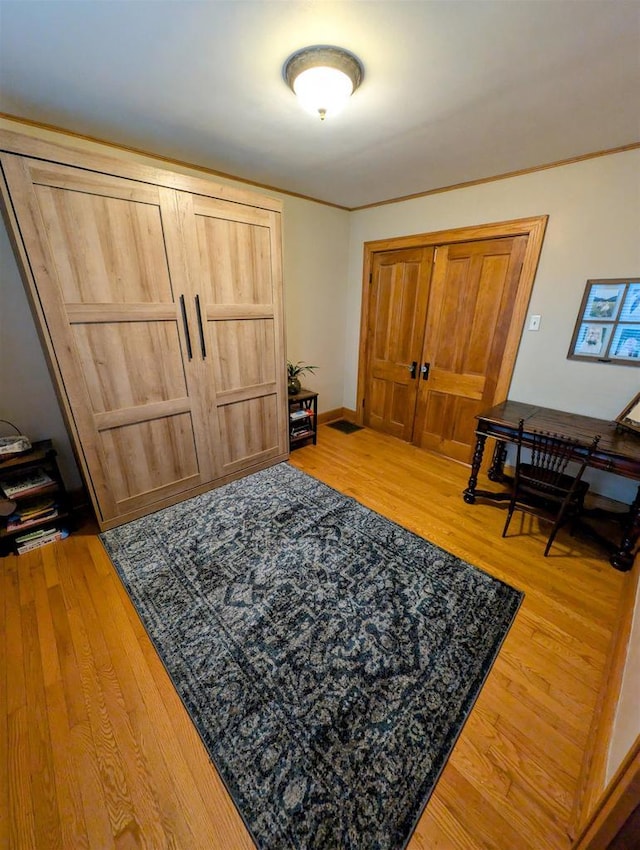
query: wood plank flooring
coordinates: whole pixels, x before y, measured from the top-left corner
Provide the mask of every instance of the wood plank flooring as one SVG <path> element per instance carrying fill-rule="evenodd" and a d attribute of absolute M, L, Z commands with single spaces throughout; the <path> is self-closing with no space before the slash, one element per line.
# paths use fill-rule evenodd
<path fill-rule="evenodd" d="M 0 558 L 0 848 L 119 848 L 239 850 L 254 847 L 94 531 L 87 527 L 66 540 L 18 557 Z M 292 464 L 523 591 L 525 601 L 408 847 L 416 850 L 568 850 L 567 827 L 585 745 L 625 576 L 612 569 L 597 548 L 561 533 L 548 558 L 542 558 L 545 536 L 531 518 L 514 517 L 511 536 L 502 540 L 503 511 L 491 505 L 465 505 L 461 497 L 469 470 L 367 429 L 348 435 L 321 425 L 317 447 L 305 446 L 292 454 Z"/>

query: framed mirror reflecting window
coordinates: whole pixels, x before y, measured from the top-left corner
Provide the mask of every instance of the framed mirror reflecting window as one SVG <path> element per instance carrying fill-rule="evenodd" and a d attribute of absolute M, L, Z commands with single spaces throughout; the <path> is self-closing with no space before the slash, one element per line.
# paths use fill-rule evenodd
<path fill-rule="evenodd" d="M 640 365 L 640 278 L 591 280 L 587 282 L 568 354 L 569 359 L 627 365 Z"/>

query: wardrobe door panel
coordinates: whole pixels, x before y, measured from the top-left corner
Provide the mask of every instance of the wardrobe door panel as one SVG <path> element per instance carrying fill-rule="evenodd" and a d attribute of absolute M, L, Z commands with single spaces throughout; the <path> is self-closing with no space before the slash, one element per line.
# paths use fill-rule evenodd
<path fill-rule="evenodd" d="M 193 198 L 202 278 L 199 284 L 203 296 L 208 304 L 274 304 L 274 284 L 271 257 L 271 214 L 263 210 L 258 210 L 235 204 L 225 204 L 213 199 Z"/>
<path fill-rule="evenodd" d="M 155 204 L 149 203 L 149 190 L 145 191 L 146 202 L 136 198 L 123 199 L 93 194 L 83 194 L 74 181 L 67 177 L 64 188 L 34 184 L 34 188 L 51 247 L 55 253 L 59 284 L 66 303 L 172 303 L 173 299 L 164 244 L 161 212 L 156 191 Z M 32 178 L 38 178 L 37 169 Z M 102 191 L 110 190 L 107 184 Z"/>
<path fill-rule="evenodd" d="M 275 456 L 280 453 L 278 437 L 278 413 L 276 396 L 274 394 L 221 405 L 219 409 L 225 472 L 230 473 L 239 470 L 250 464 Z"/>
<path fill-rule="evenodd" d="M 215 352 L 214 364 L 215 380 L 218 393 L 226 391 L 268 384 L 275 387 L 276 375 L 276 364 L 273 319 L 246 319 L 242 320 L 216 321 L 211 323 Z"/>
<path fill-rule="evenodd" d="M 209 468 L 200 468 L 193 419 L 198 415 L 196 381 L 188 367 L 180 303 L 170 269 L 163 233 L 166 217 L 158 188 L 70 167 L 5 155 L 3 166 L 23 239 L 34 273 L 37 302 L 41 305 L 55 363 L 59 371 L 66 410 L 76 432 L 80 458 L 100 523 L 109 524 L 133 510 L 153 506 L 167 494 L 179 493 L 215 476 Z M 210 458 L 203 452 L 205 467 Z"/>
<path fill-rule="evenodd" d="M 148 504 L 150 497 L 158 501 L 195 486 L 199 483 L 198 462 L 191 434 L 192 428 L 191 416 L 187 413 L 170 416 L 165 415 L 145 422 L 105 429 L 100 434 L 101 448 L 110 466 L 109 482 L 116 502 L 123 513 L 133 511 Z"/>
<path fill-rule="evenodd" d="M 194 274 L 199 300 L 198 306 L 202 323 L 205 357 L 209 378 L 205 384 L 215 388 L 215 400 L 223 452 L 223 475 L 253 466 L 277 454 L 286 454 L 286 399 L 279 256 L 279 219 L 274 213 L 260 209 L 193 196 L 198 269 Z"/>
<path fill-rule="evenodd" d="M 154 321 L 108 322 L 72 324 L 75 346 L 83 363 L 92 410 L 96 413 L 109 412 L 184 398 L 188 395 L 179 338 L 175 322 L 158 320 Z"/>

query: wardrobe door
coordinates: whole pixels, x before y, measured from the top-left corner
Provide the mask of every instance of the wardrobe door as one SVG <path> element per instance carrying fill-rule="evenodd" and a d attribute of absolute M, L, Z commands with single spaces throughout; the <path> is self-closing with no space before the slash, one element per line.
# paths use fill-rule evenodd
<path fill-rule="evenodd" d="M 117 524 L 118 518 L 148 512 L 151 508 L 219 475 L 200 424 L 205 419 L 197 391 L 197 375 L 188 356 L 196 329 L 187 327 L 186 305 L 188 280 L 165 242 L 164 231 L 174 227 L 175 208 L 161 198 L 166 191 L 156 186 L 85 170 L 7 154 L 2 156 L 2 164 L 37 291 L 31 293 L 60 386 L 62 400 L 101 527 Z"/>
<path fill-rule="evenodd" d="M 212 439 L 219 439 L 222 475 L 232 474 L 286 453 L 286 399 L 280 256 L 280 215 L 272 211 L 194 194 L 191 198 L 193 233 L 197 248 L 188 254 L 192 260 L 193 305 L 198 329 L 197 354 L 203 363 L 202 390 L 206 395 Z"/>

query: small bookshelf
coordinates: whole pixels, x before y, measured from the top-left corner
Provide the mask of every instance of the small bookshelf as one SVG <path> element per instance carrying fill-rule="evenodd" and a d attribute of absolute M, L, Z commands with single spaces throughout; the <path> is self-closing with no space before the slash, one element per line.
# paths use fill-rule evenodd
<path fill-rule="evenodd" d="M 290 449 L 311 439 L 315 445 L 317 441 L 317 402 L 318 394 L 302 388 L 299 393 L 288 395 L 289 437 Z"/>
<path fill-rule="evenodd" d="M 34 442 L 30 450 L 0 462 L 0 497 L 15 502 L 15 509 L 11 515 L 0 519 L 0 556 L 13 553 L 21 554 L 67 536 L 70 523 L 72 519 L 68 495 L 57 464 L 57 453 L 50 439 Z"/>

